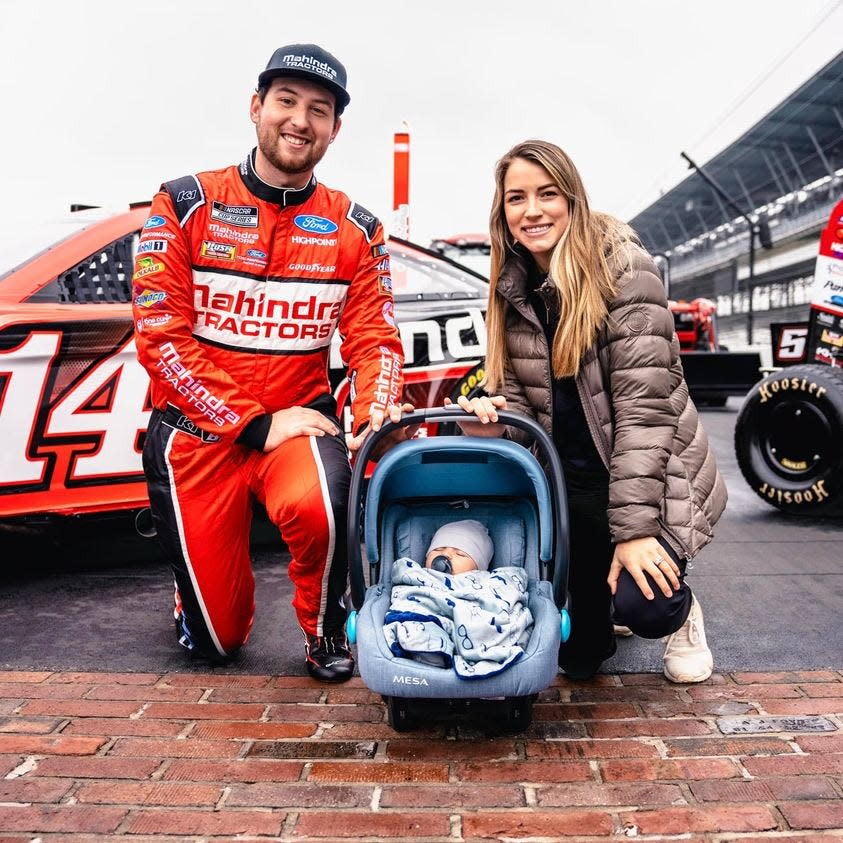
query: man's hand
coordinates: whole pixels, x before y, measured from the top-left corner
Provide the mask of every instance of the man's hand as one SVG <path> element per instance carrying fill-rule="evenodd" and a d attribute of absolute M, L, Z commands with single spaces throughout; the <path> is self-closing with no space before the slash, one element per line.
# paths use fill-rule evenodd
<path fill-rule="evenodd" d="M 386 413 L 380 409 L 373 409 L 370 414 L 368 424 L 355 436 L 346 441 L 350 452 L 355 453 L 359 450 L 366 438 L 373 431 L 379 431 L 386 419 L 394 423 L 400 422 L 403 414 L 413 412 L 415 408 L 412 404 L 406 403 L 400 406 L 394 405 L 388 407 Z M 371 460 L 377 460 L 392 447 L 400 442 L 413 438 L 421 425 L 409 425 L 395 429 L 389 434 L 383 437 L 371 455 Z"/>
<path fill-rule="evenodd" d="M 648 582 L 645 572 L 652 578 L 658 587 L 666 597 L 671 597 L 674 590 L 678 590 L 680 586 L 679 580 L 680 570 L 678 566 L 655 538 L 649 537 L 620 542 L 616 546 L 608 578 L 612 595 L 616 593 L 618 577 L 624 568 L 628 571 L 647 600 L 654 600 L 654 594 Z"/>
<path fill-rule="evenodd" d="M 290 408 L 277 411 L 273 413 L 270 429 L 263 449 L 264 453 L 271 452 L 285 441 L 296 436 L 311 436 L 337 435 L 339 430 L 326 416 L 314 409 L 300 406 L 295 406 Z"/>

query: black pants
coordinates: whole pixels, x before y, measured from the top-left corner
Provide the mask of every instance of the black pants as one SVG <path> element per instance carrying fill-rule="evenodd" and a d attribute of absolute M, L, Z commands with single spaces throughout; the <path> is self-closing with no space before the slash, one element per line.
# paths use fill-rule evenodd
<path fill-rule="evenodd" d="M 621 572 L 613 600 L 607 581 L 614 550 L 608 523 L 608 488 L 600 488 L 592 492 L 569 493 L 570 562 L 569 567 L 569 609 L 571 617 L 571 637 L 560 647 L 559 665 L 573 676 L 590 676 L 598 670 L 601 663 L 615 652 L 616 646 L 613 631 L 613 604 L 615 621 L 626 625 L 637 635 L 647 638 L 659 638 L 670 634 L 680 628 L 689 614 L 692 598 L 691 590 L 684 581 L 685 563 L 666 543 L 660 540 L 663 548 L 680 567 L 680 588 L 667 598 L 646 573 L 655 596 L 653 600 L 647 600 L 627 570 Z"/>

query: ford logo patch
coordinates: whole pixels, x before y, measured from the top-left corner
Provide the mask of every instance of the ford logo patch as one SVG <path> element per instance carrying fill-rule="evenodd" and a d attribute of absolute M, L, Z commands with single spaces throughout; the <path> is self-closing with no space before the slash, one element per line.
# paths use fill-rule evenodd
<path fill-rule="evenodd" d="M 144 225 L 144 229 L 156 228 L 165 225 L 165 220 L 162 216 L 154 215 L 149 217 Z"/>
<path fill-rule="evenodd" d="M 316 232 L 324 234 L 335 233 L 338 229 L 338 225 L 329 219 L 313 215 L 297 215 L 294 220 L 295 225 L 301 229 L 308 232 Z"/>
<path fill-rule="evenodd" d="M 253 258 L 261 260 L 265 260 L 267 256 L 265 252 L 259 250 L 253 249 L 249 249 L 247 252 L 247 256 Z"/>

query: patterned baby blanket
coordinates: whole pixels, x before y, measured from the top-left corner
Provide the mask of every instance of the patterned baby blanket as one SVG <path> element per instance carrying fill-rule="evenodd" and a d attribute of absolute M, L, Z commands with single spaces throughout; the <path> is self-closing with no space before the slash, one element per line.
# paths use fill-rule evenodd
<path fill-rule="evenodd" d="M 452 575 L 428 569 L 412 559 L 402 557 L 393 562 L 391 604 L 384 621 L 384 635 L 394 655 L 454 669 L 461 679 L 479 679 L 501 672 L 517 661 L 523 654 L 533 626 L 533 618 L 527 606 L 528 577 L 524 568 L 510 567 Z"/>

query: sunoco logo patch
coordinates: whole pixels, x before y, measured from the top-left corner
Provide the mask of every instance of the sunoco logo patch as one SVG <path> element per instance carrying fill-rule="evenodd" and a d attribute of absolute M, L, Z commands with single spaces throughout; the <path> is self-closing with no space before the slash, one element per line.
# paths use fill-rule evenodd
<path fill-rule="evenodd" d="M 258 208 L 255 206 L 239 206 L 227 205 L 217 201 L 212 202 L 211 218 L 234 226 L 256 228 L 258 225 Z"/>
<path fill-rule="evenodd" d="M 135 305 L 146 308 L 150 308 L 166 299 L 166 293 L 162 291 L 149 290 L 145 290 L 134 298 Z"/>

